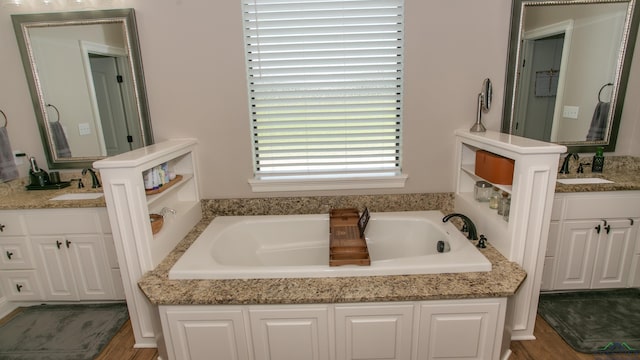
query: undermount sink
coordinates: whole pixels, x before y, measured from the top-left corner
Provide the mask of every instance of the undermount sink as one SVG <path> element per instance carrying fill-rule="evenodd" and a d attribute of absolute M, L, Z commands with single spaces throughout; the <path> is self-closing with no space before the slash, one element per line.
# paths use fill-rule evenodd
<path fill-rule="evenodd" d="M 614 182 L 606 179 L 598 178 L 568 178 L 566 179 L 557 179 L 557 182 L 564 184 L 571 185 L 594 184 L 599 184 L 612 183 Z"/>
<path fill-rule="evenodd" d="M 72 193 L 68 194 L 65 194 L 54 197 L 49 200 L 90 200 L 97 199 L 103 196 L 105 194 L 101 193 Z"/>

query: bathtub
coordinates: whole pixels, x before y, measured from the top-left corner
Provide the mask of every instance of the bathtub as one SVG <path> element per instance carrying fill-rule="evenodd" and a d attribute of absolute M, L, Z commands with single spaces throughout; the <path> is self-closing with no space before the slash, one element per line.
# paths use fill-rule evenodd
<path fill-rule="evenodd" d="M 224 216 L 215 218 L 169 271 L 169 279 L 239 279 L 262 278 L 341 277 L 361 276 L 474 272 L 491 271 L 491 264 L 481 252 L 450 222 L 442 223 L 443 214 L 438 211 L 417 211 L 413 212 L 392 212 L 372 213 L 365 234 L 371 260 L 371 266 L 348 265 L 329 267 L 329 218 L 328 214 L 273 216 Z M 439 239 L 448 242 L 451 251 L 440 253 L 436 251 Z"/>

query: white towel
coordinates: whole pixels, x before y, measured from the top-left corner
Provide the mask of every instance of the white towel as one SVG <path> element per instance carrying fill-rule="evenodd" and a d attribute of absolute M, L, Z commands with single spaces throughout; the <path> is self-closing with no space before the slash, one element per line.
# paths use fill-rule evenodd
<path fill-rule="evenodd" d="M 19 176 L 17 167 L 15 163 L 13 153 L 10 144 L 7 130 L 5 125 L 5 127 L 0 127 L 0 181 L 7 181 L 15 179 Z"/>

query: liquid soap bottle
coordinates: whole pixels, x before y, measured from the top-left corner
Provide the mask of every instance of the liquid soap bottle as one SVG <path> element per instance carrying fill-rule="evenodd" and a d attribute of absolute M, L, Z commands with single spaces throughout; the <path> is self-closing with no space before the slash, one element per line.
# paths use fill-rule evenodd
<path fill-rule="evenodd" d="M 603 149 L 602 147 L 598 147 L 595 154 L 593 158 L 592 167 L 592 172 L 597 173 L 602 173 L 603 171 L 604 162 Z"/>

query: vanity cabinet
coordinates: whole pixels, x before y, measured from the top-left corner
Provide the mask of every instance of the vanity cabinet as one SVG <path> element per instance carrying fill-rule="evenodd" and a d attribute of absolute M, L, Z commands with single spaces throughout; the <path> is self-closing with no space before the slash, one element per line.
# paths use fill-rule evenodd
<path fill-rule="evenodd" d="M 216 305 L 159 305 L 161 321 L 167 344 L 168 358 L 184 360 L 210 358 L 214 352 L 217 358 L 239 360 L 249 359 L 264 360 L 292 359 L 301 360 L 391 359 L 400 360 L 457 358 L 482 360 L 501 359 L 501 348 L 506 309 L 506 298 L 443 300 L 389 303 L 315 304 L 291 305 L 250 305 L 238 306 Z"/>
<path fill-rule="evenodd" d="M 621 192 L 573 193 L 557 194 L 555 212 L 560 214 L 557 221 L 557 229 L 551 228 L 545 264 L 543 290 L 563 290 L 621 288 L 629 286 L 629 282 L 640 222 L 640 192 Z"/>
<path fill-rule="evenodd" d="M 5 211 L 0 211 L 0 223 L 7 223 L 11 225 L 10 236 L 6 236 L 4 231 L 0 232 L 0 249 L 2 250 L 0 264 L 0 278 L 4 292 L 9 300 L 22 301 L 67 301 L 90 300 L 118 300 L 124 297 L 119 290 L 121 282 L 117 260 L 107 252 L 108 244 L 111 240 L 110 231 L 106 209 L 99 208 L 70 209 L 44 209 Z M 11 223 L 5 219 L 12 219 Z M 4 229 L 10 228 L 6 224 Z"/>

